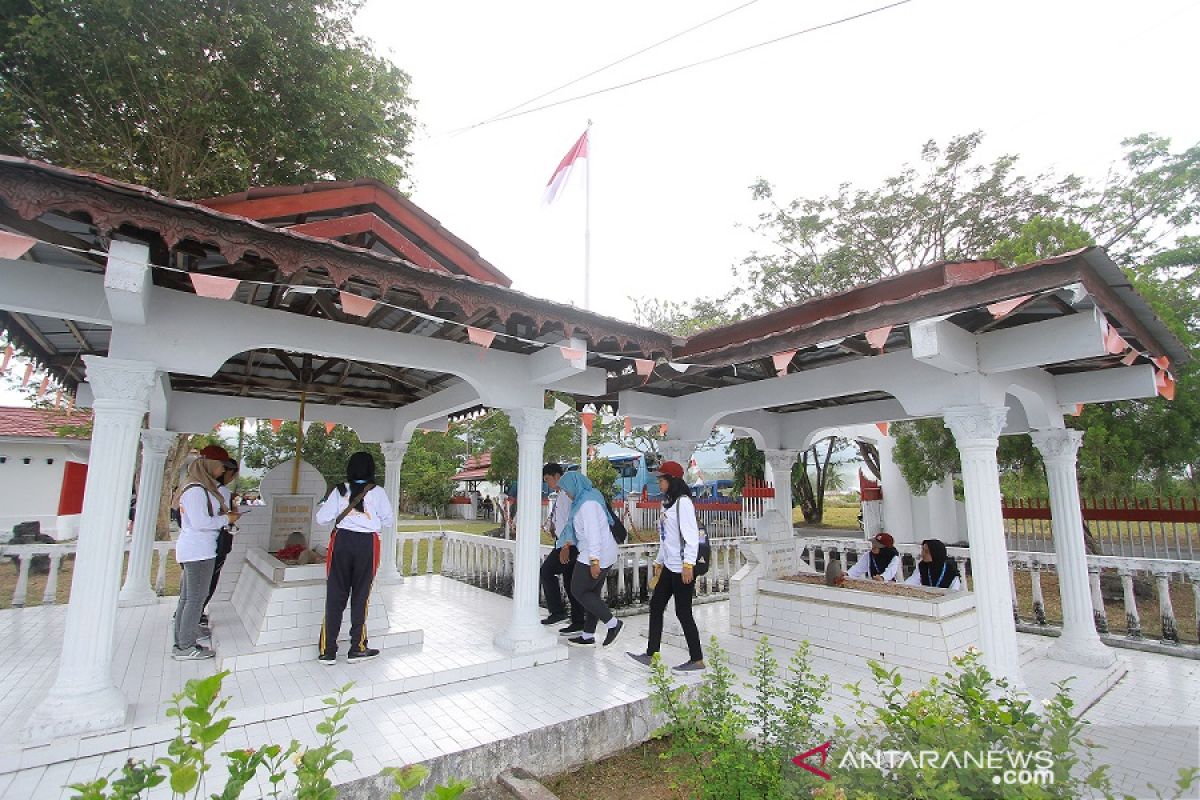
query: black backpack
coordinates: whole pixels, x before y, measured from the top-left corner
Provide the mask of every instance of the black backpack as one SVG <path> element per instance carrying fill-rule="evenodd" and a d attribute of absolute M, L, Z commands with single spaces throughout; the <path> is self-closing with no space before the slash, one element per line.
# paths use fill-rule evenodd
<path fill-rule="evenodd" d="M 699 537 L 696 561 L 693 568 L 693 577 L 700 577 L 706 574 L 709 570 L 711 559 L 711 546 L 703 528 L 699 528 Z M 679 507 L 679 497 L 674 504 L 677 510 L 677 526 L 680 537 L 680 551 L 682 555 L 685 544 L 682 539 L 682 531 Z"/>
<path fill-rule="evenodd" d="M 605 508 L 609 523 L 610 532 L 615 542 L 619 545 L 625 544 L 628 538 L 628 533 L 620 518 L 612 511 L 612 499 L 602 491 L 599 492 L 605 501 Z"/>

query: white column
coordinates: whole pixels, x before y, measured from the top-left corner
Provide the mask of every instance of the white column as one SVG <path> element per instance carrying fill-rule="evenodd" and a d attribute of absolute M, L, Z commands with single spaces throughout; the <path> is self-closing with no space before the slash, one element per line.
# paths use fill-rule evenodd
<path fill-rule="evenodd" d="M 385 487 L 393 513 L 398 514 L 400 495 L 400 474 L 404 457 L 408 447 L 408 442 L 385 442 L 380 444 L 385 460 Z M 402 582 L 402 574 L 397 565 L 397 527 L 394 522 L 389 529 L 381 532 L 381 551 L 380 564 L 375 581 L 382 585 L 394 585 Z M 413 547 L 417 547 L 418 543 L 414 538 Z M 430 547 L 434 544 L 431 538 Z"/>
<path fill-rule="evenodd" d="M 1046 652 L 1050 657 L 1066 662 L 1106 668 L 1116 662 L 1116 655 L 1100 641 L 1094 621 L 1076 468 L 1077 452 L 1084 438 L 1081 431 L 1063 429 L 1031 430 L 1031 439 L 1042 456 L 1047 477 L 1063 619 L 1062 634 Z"/>
<path fill-rule="evenodd" d="M 546 435 L 555 418 L 554 411 L 537 408 L 517 408 L 505 410 L 517 434 L 518 446 L 518 487 L 512 611 L 511 623 L 496 635 L 494 641 L 497 647 L 514 654 L 524 654 L 554 648 L 558 638 L 539 623 L 538 604 L 540 554 L 541 468 Z"/>
<path fill-rule="evenodd" d="M 156 372 L 152 364 L 108 357 L 83 356 L 93 396 L 93 429 L 76 560 L 56 681 L 32 715 L 23 735 L 38 740 L 102 730 L 125 724 L 128 702 L 113 680 L 112 661 L 123 546 L 138 439 Z"/>
<path fill-rule="evenodd" d="M 961 457 L 973 582 L 984 663 L 995 678 L 1007 679 L 1012 688 L 1023 690 L 1009 582 L 1007 551 L 1003 528 L 997 457 L 998 436 L 1004 425 L 1007 410 L 1003 407 L 979 405 L 950 408 L 944 411 L 945 424 L 952 431 Z"/>
<path fill-rule="evenodd" d="M 150 568 L 166 460 L 168 453 L 176 438 L 176 433 L 158 429 L 146 429 L 141 432 L 142 460 L 129 561 L 124 582 L 119 595 L 119 602 L 122 607 L 138 606 L 155 604 L 159 598 L 151 584 Z"/>
<path fill-rule="evenodd" d="M 783 514 L 787 522 L 791 524 L 793 503 L 791 475 L 799 454 L 798 450 L 782 450 L 768 449 L 763 451 L 766 463 L 770 470 L 775 489 L 775 508 Z"/>
<path fill-rule="evenodd" d="M 681 464 L 686 472 L 692 455 L 698 442 L 675 439 L 665 439 L 658 442 L 658 449 L 664 461 L 674 461 Z"/>
<path fill-rule="evenodd" d="M 954 541 L 954 537 L 932 529 L 927 536 L 918 537 L 914 531 L 914 498 L 911 490 L 893 457 L 895 438 L 884 434 L 875 440 L 878 448 L 880 465 L 880 486 L 883 497 L 882 504 L 883 530 L 892 535 L 896 543 L 913 543 L 925 538 L 940 538 L 946 541 Z"/>

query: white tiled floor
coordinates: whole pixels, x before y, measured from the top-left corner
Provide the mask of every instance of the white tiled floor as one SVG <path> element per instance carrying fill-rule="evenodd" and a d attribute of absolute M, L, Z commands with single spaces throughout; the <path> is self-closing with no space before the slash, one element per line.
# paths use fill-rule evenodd
<path fill-rule="evenodd" d="M 352 712 L 343 745 L 355 753 L 355 763 L 342 766 L 334 776 L 341 782 L 377 773 L 381 767 L 418 761 L 488 743 L 646 697 L 646 675 L 632 666 L 623 651 L 641 647 L 645 618 L 627 618 L 628 628 L 611 652 L 571 652 L 569 660 L 483 675 L 501 656 L 490 645 L 492 633 L 507 621 L 510 601 L 449 579 L 431 576 L 409 579 L 390 592 L 389 608 L 426 630 L 423 648 L 389 652 L 373 663 L 328 667 L 305 663 L 239 672 L 227 678 L 225 691 L 237 721 L 220 744 L 222 750 L 297 739 L 306 744 L 318 741 L 315 726 L 322 716 L 318 699 L 345 682 L 355 681 L 362 701 Z M 163 701 L 187 679 L 206 671 L 205 664 L 179 664 L 166 657 L 171 606 L 166 602 L 153 608 L 122 610 L 119 630 L 121 683 L 133 701 L 133 728 L 119 734 L 60 742 L 23 752 L 16 743 L 20 722 L 52 681 L 65 609 L 52 607 L 0 612 L 0 635 L 9 647 L 0 656 L 0 798 L 59 798 L 65 784 L 107 773 L 130 757 L 149 758 L 162 754 Z M 1111 748 L 1103 756 L 1127 790 L 1136 795 L 1147 777 L 1162 785 L 1164 769 L 1200 762 L 1196 749 L 1200 700 L 1200 662 L 1129 652 L 1130 673 L 1086 713 L 1095 740 Z M 835 691 L 828 712 L 846 714 L 851 709 L 845 683 L 870 680 L 865 665 L 814 659 L 817 670 L 828 673 Z M 697 616 L 705 635 L 727 629 L 727 603 L 699 606 Z M 1024 658 L 1036 659 L 1047 640 L 1021 635 Z M 427 688 L 429 672 L 454 669 L 458 682 Z M 667 646 L 663 654 L 671 664 L 685 660 L 684 652 Z M 590 687 L 586 693 L 546 689 L 566 686 Z"/>

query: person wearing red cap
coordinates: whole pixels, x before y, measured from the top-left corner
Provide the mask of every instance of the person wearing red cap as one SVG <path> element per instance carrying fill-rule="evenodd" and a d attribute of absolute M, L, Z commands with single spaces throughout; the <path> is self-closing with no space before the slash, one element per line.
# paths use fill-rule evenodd
<path fill-rule="evenodd" d="M 900 555 L 894 546 L 894 538 L 889 534 L 881 532 L 872 538 L 870 551 L 862 555 L 856 564 L 849 569 L 846 574 L 849 578 L 866 579 L 885 582 L 899 580 L 901 561 Z"/>
<path fill-rule="evenodd" d="M 660 546 L 655 560 L 650 603 L 650 621 L 646 653 L 628 652 L 628 656 L 643 666 L 651 666 L 654 655 L 659 652 L 666 604 L 673 598 L 677 617 L 683 630 L 689 653 L 689 660 L 673 668 L 678 673 L 692 673 L 705 669 L 698 628 L 692 613 L 692 603 L 695 591 L 694 570 L 700 547 L 700 534 L 690 488 L 683 479 L 684 469 L 678 462 L 666 461 L 660 465 L 657 474 L 663 501 L 658 527 Z"/>
<path fill-rule="evenodd" d="M 232 502 L 232 490 L 230 486 L 236 479 L 239 469 L 238 463 L 233 459 L 225 448 L 215 445 L 208 445 L 199 452 L 202 458 L 221 462 L 223 466 L 222 474 L 217 477 L 217 488 L 227 508 L 236 510 Z M 229 527 L 223 527 L 218 535 L 216 555 L 213 571 L 200 622 L 203 631 L 209 624 L 207 607 L 211 601 L 219 582 L 223 566 L 227 556 L 232 551 L 233 535 Z"/>
<path fill-rule="evenodd" d="M 176 559 L 182 568 L 180 595 L 175 616 L 173 660 L 210 660 L 216 654 L 198 641 L 202 636 L 200 620 L 216 557 L 217 541 L 221 529 L 234 524 L 240 516 L 236 510 L 229 510 L 225 499 L 219 491 L 218 482 L 224 471 L 228 454 L 221 449 L 224 459 L 201 456 L 188 466 L 186 478 L 175 496 L 173 505 L 179 508 L 181 527 L 175 550 Z"/>

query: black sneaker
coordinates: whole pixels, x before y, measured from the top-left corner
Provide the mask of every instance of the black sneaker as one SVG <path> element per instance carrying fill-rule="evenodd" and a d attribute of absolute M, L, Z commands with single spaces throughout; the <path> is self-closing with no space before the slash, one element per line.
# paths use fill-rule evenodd
<path fill-rule="evenodd" d="M 567 645 L 574 647 L 589 648 L 593 647 L 596 643 L 595 638 L 585 639 L 581 636 L 568 639 Z"/>
<path fill-rule="evenodd" d="M 327 652 L 319 654 L 318 661 L 321 665 L 328 666 L 336 664 L 337 658 L 336 652 Z"/>
<path fill-rule="evenodd" d="M 641 654 L 630 652 L 626 652 L 629 657 L 640 665 L 647 668 L 652 668 L 653 662 L 653 655 Z"/>
<path fill-rule="evenodd" d="M 583 623 L 572 623 L 572 624 L 558 631 L 558 636 L 572 636 L 581 633 L 584 629 Z"/>
<path fill-rule="evenodd" d="M 622 621 L 618 620 L 616 626 L 609 628 L 604 639 L 603 646 L 608 646 L 615 640 L 624 626 Z"/>
<path fill-rule="evenodd" d="M 704 671 L 707 667 L 703 661 L 697 661 L 695 662 L 686 662 L 672 668 L 672 671 L 679 674 L 690 674 Z"/>
<path fill-rule="evenodd" d="M 201 615 L 199 622 L 200 625 L 205 626 L 209 625 L 209 616 L 205 613 Z"/>
<path fill-rule="evenodd" d="M 569 617 L 564 613 L 557 614 L 552 614 L 541 621 L 541 625 L 552 625 L 566 620 Z"/>
<path fill-rule="evenodd" d="M 348 653 L 347 658 L 349 663 L 359 662 L 372 659 L 376 657 L 380 654 L 380 650 L 372 648 L 362 648 L 364 649 L 352 650 Z"/>

